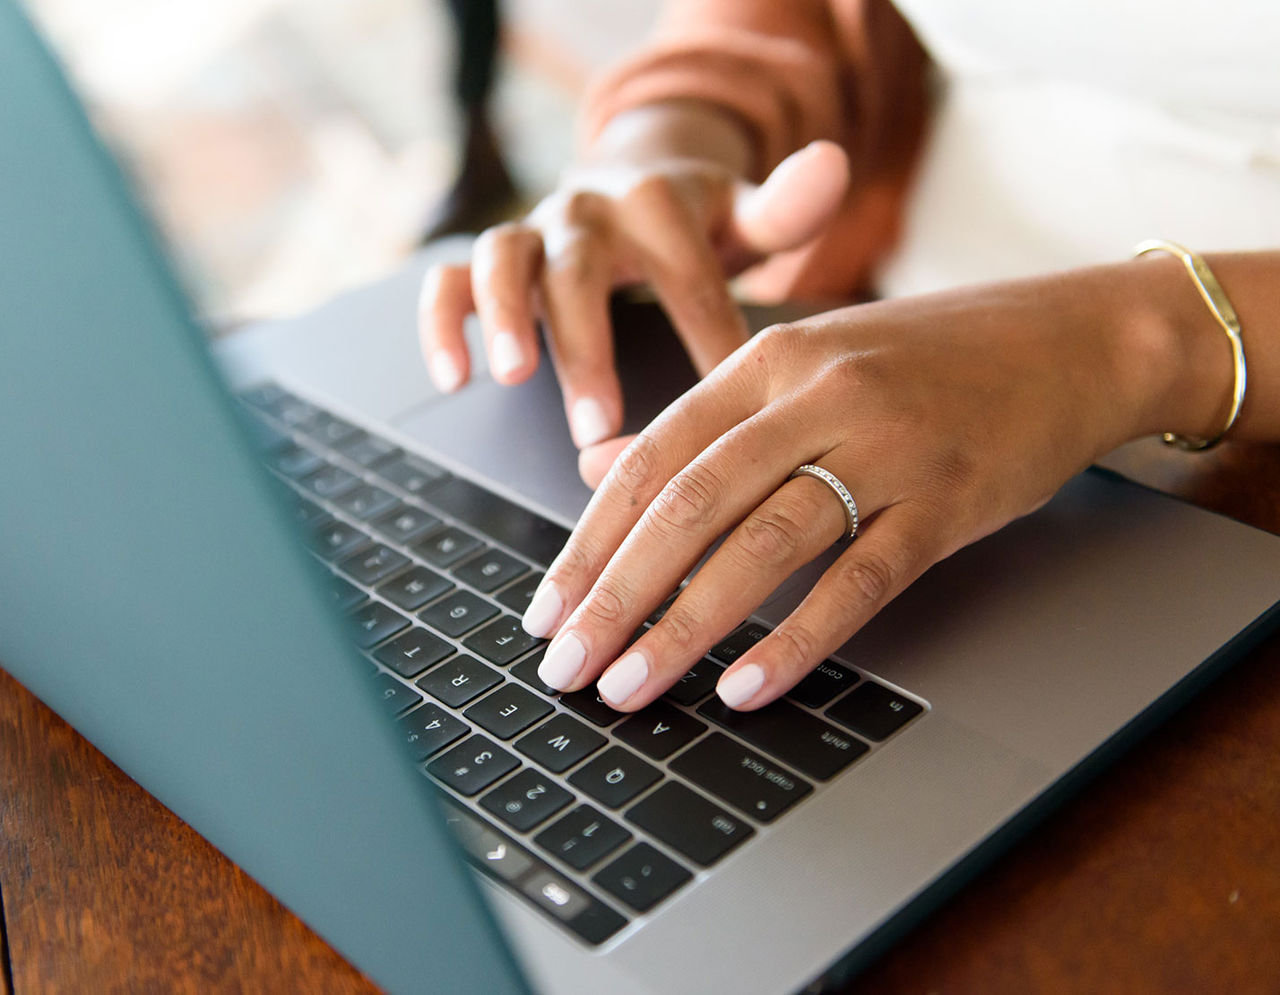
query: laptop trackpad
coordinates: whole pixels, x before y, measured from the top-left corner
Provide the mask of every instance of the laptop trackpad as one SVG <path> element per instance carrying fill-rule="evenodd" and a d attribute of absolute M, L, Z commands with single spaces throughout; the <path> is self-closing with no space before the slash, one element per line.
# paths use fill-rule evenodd
<path fill-rule="evenodd" d="M 475 473 L 496 489 L 568 521 L 577 520 L 591 493 L 578 477 L 577 452 L 570 437 L 560 390 L 545 350 L 533 378 L 518 387 L 503 387 L 484 376 L 456 394 L 433 399 L 395 419 L 395 427 L 450 462 Z M 617 364 L 622 376 L 625 408 L 624 434 L 638 431 L 698 379 L 682 347 L 660 309 L 654 304 L 617 302 L 613 308 Z"/>

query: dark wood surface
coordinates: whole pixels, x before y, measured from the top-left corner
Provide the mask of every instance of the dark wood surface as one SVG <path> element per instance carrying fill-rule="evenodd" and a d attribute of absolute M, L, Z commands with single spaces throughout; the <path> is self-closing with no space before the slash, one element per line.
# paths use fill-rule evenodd
<path fill-rule="evenodd" d="M 1280 638 L 1272 637 L 990 867 L 867 970 L 851 990 L 881 993 L 968 992 L 1274 992 L 1280 989 Z M 7 675 L 0 672 L 0 934 L 7 944 L 9 974 L 0 969 L 0 992 L 227 991 L 368 992 L 375 988 L 237 868 L 177 819 Z M 1280 532 L 1280 448 L 1231 446 L 1193 457 L 1143 443 L 1108 461 L 1131 476 L 1274 532 Z"/>

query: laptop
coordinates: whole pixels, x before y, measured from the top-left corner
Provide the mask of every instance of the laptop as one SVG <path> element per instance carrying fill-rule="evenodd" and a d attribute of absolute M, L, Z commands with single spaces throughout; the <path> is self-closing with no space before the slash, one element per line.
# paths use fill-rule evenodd
<path fill-rule="evenodd" d="M 719 670 L 797 604 L 815 573 L 796 574 L 650 710 L 622 718 L 590 693 L 548 694 L 535 677 L 541 645 L 518 629 L 520 611 L 586 501 L 555 386 L 547 371 L 517 390 L 486 380 L 448 398 L 431 390 L 417 357 L 413 306 L 422 263 L 300 319 L 257 326 L 209 347 L 129 194 L 54 63 L 10 0 L 0 0 L 0 658 L 9 672 L 390 992 L 784 992 L 841 983 L 1095 769 L 1280 621 L 1280 539 L 1093 470 L 1071 481 L 1041 510 L 938 565 L 776 706 L 744 716 L 720 708 L 711 690 Z M 616 313 L 632 418 L 641 422 L 692 376 L 655 308 L 631 304 Z"/>

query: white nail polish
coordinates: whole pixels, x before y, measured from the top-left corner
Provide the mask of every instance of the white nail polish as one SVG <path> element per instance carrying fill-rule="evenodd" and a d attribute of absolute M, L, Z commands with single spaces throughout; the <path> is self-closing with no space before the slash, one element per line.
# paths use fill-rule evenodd
<path fill-rule="evenodd" d="M 561 690 L 571 685 L 578 675 L 585 663 L 586 651 L 585 646 L 573 632 L 563 634 L 548 649 L 538 669 L 538 676 L 546 684 L 556 689 Z"/>
<path fill-rule="evenodd" d="M 747 664 L 720 679 L 716 689 L 718 695 L 725 704 L 732 708 L 737 708 L 755 696 L 763 686 L 765 674 L 762 668 L 755 664 Z"/>
<path fill-rule="evenodd" d="M 602 441 L 610 436 L 611 432 L 605 411 L 601 403 L 593 398 L 581 398 L 573 404 L 570 417 L 571 428 L 575 444 L 580 448 Z"/>
<path fill-rule="evenodd" d="M 438 352 L 432 357 L 430 368 L 433 380 L 438 388 L 445 392 L 452 392 L 460 386 L 462 381 L 462 371 L 452 355 L 446 352 Z"/>
<path fill-rule="evenodd" d="M 649 664 L 644 654 L 637 650 L 633 650 L 624 656 L 605 672 L 596 685 L 600 696 L 615 706 L 623 704 L 642 687 L 649 675 Z"/>
<path fill-rule="evenodd" d="M 504 378 L 509 376 L 524 365 L 524 356 L 516 336 L 512 332 L 502 331 L 494 335 L 491 344 L 491 370 L 497 378 Z"/>
<path fill-rule="evenodd" d="M 522 627 L 528 634 L 538 638 L 545 638 L 551 633 L 565 606 L 562 598 L 554 583 L 544 582 L 536 591 L 522 618 Z"/>

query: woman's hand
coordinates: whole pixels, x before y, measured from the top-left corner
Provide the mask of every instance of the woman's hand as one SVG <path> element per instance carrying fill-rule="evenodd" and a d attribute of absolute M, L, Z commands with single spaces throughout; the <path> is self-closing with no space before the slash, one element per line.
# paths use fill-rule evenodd
<path fill-rule="evenodd" d="M 756 708 L 783 694 L 933 563 L 1044 503 L 1065 480 L 1126 439 L 1163 429 L 1203 435 L 1213 428 L 1230 385 L 1185 370 L 1229 369 L 1217 333 L 1185 278 L 1166 264 L 1133 263 L 840 310 L 759 334 L 669 408 L 619 455 L 525 614 L 525 627 L 536 636 L 556 633 L 538 673 L 548 685 L 580 690 L 599 676 L 598 693 L 615 708 L 635 711 L 659 696 L 766 598 L 783 579 L 836 542 L 845 530 L 844 506 L 827 485 L 808 476 L 787 479 L 800 464 L 816 463 L 842 479 L 861 509 L 862 529 L 790 617 L 725 671 L 717 691 L 732 708 Z M 629 638 L 722 534 L 728 535 L 660 620 L 627 649 Z M 1185 323 L 1165 321 L 1169 300 L 1193 317 Z M 1149 273 L 1168 277 L 1159 287 L 1139 277 Z"/>
<path fill-rule="evenodd" d="M 467 381 L 470 363 L 463 336 L 464 318 L 474 311 L 480 318 L 490 370 L 498 382 L 515 385 L 531 376 L 538 361 L 536 320 L 543 317 L 574 440 L 580 448 L 616 435 L 623 418 L 621 393 L 613 362 L 608 301 L 612 289 L 645 281 L 653 285 L 699 373 L 704 375 L 746 340 L 747 328 L 727 289 L 725 278 L 770 254 L 801 245 L 817 233 L 841 204 L 848 184 L 848 164 L 843 150 L 831 142 L 815 142 L 784 160 L 761 185 L 750 184 L 720 161 L 683 155 L 659 155 L 638 159 L 632 148 L 571 171 L 559 190 L 540 203 L 526 219 L 487 230 L 476 241 L 470 266 L 436 266 L 427 274 L 421 299 L 420 336 L 428 368 L 437 386 L 450 392 Z"/>

